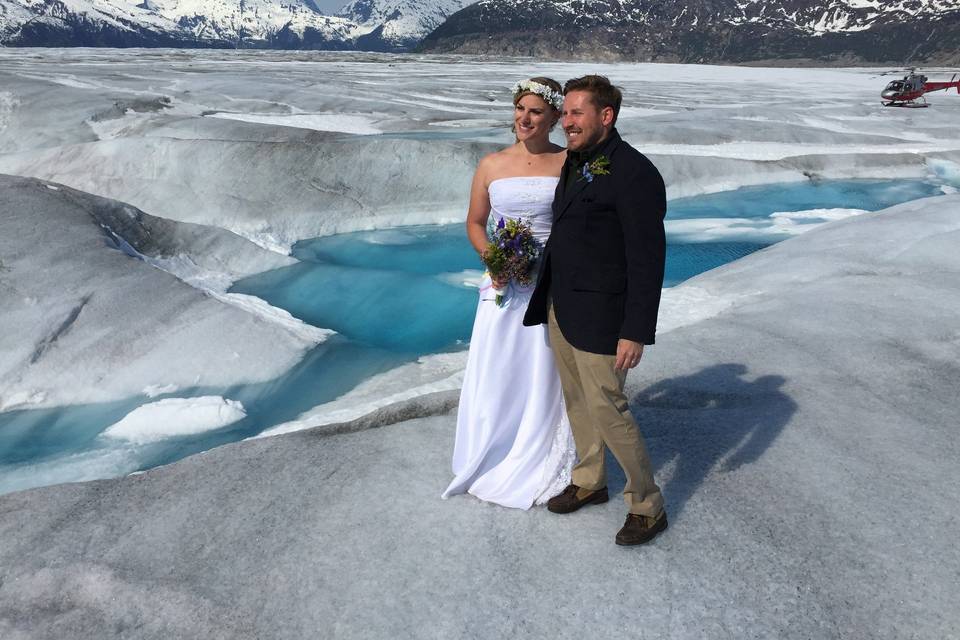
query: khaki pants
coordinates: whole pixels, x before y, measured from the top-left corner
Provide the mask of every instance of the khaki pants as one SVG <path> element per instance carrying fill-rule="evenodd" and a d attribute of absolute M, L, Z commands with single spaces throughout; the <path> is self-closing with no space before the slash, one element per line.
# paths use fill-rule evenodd
<path fill-rule="evenodd" d="M 572 347 L 563 336 L 558 326 L 552 303 L 548 315 L 549 338 L 558 368 L 565 402 L 579 459 L 573 470 L 572 482 L 583 489 L 596 490 L 606 486 L 605 460 L 605 447 L 609 448 L 623 469 L 626 479 L 624 495 L 629 513 L 656 517 L 664 507 L 660 489 L 655 483 L 647 450 L 641 433 L 629 410 L 628 402 L 623 392 L 626 370 L 620 371 L 615 370 L 616 356 L 585 352 Z"/>

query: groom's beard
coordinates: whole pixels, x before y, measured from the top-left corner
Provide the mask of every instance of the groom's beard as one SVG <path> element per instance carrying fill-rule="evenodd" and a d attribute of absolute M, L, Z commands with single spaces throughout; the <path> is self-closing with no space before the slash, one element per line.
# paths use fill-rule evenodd
<path fill-rule="evenodd" d="M 593 148 L 600 143 L 604 136 L 604 131 L 601 127 L 598 131 L 591 132 L 593 135 L 586 135 L 582 129 L 577 128 L 564 130 L 568 148 L 573 151 L 584 152 Z M 575 130 L 578 134 L 571 140 L 570 132 Z"/>

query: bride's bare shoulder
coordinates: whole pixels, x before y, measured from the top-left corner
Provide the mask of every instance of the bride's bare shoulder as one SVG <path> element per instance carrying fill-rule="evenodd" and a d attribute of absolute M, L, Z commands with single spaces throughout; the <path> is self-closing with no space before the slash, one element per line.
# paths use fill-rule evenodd
<path fill-rule="evenodd" d="M 478 164 L 477 173 L 486 176 L 495 176 L 504 172 L 511 165 L 511 160 L 516 154 L 515 148 L 512 146 L 501 150 L 490 153 L 482 157 Z"/>
<path fill-rule="evenodd" d="M 518 146 L 515 144 L 491 153 L 483 158 L 494 165 L 502 165 L 507 164 L 516 159 L 519 154 Z"/>

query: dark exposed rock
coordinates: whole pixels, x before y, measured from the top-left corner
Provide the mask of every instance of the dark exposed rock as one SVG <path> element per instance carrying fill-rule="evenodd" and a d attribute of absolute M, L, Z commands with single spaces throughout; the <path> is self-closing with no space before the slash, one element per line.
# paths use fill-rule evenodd
<path fill-rule="evenodd" d="M 674 1 L 652 3 L 647 0 L 629 2 L 549 2 L 526 0 L 483 0 L 454 14 L 422 42 L 417 50 L 428 52 L 519 55 L 551 58 L 603 60 L 633 60 L 695 63 L 788 60 L 841 64 L 872 63 L 922 63 L 953 64 L 959 62 L 960 8 L 940 10 L 929 2 L 916 2 L 907 14 L 899 3 L 881 3 L 876 11 L 835 1 L 825 6 L 805 0 L 786 0 L 737 4 L 732 0 L 709 0 L 695 5 Z"/>

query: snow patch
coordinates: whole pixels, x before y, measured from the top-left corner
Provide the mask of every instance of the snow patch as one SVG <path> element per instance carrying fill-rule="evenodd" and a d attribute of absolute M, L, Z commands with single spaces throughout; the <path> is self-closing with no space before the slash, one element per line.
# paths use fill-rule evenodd
<path fill-rule="evenodd" d="M 174 384 L 169 384 L 167 385 L 149 385 L 142 390 L 143 394 L 151 398 L 175 392 L 180 388 Z"/>
<path fill-rule="evenodd" d="M 293 240 L 286 241 L 282 240 L 273 232 L 264 228 L 252 229 L 252 230 L 240 227 L 231 229 L 231 230 L 249 241 L 266 250 L 286 256 L 290 255 L 292 246 L 294 242 Z"/>
<path fill-rule="evenodd" d="M 482 279 L 484 274 L 483 270 L 468 269 L 461 272 L 453 272 L 438 274 L 437 278 L 446 283 L 458 287 L 475 288 L 479 288 Z"/>
<path fill-rule="evenodd" d="M 0 92 L 0 132 L 7 128 L 12 113 L 19 105 L 19 101 L 11 92 Z"/>
<path fill-rule="evenodd" d="M 0 412 L 18 408 L 24 408 L 29 406 L 42 404 L 46 399 L 46 393 L 42 391 L 23 391 L 11 394 L 5 399 L 0 397 Z"/>
<path fill-rule="evenodd" d="M 673 155 L 711 157 L 764 161 L 776 161 L 799 156 L 820 155 L 871 154 L 920 154 L 960 150 L 960 142 L 944 140 L 938 143 L 916 143 L 911 141 L 893 144 L 881 145 L 877 144 L 852 146 L 851 145 L 811 144 L 798 143 L 792 144 L 757 142 L 732 142 L 713 144 L 646 144 L 642 146 L 643 152 L 649 155 Z"/>
<path fill-rule="evenodd" d="M 337 332 L 330 329 L 315 327 L 293 316 L 285 310 L 271 305 L 263 299 L 251 295 L 235 293 L 229 293 L 223 294 L 211 291 L 212 296 L 225 303 L 230 304 L 262 318 L 270 322 L 281 326 L 299 337 L 316 344 L 324 342 Z"/>
<path fill-rule="evenodd" d="M 467 351 L 420 357 L 416 362 L 401 366 L 368 379 L 346 394 L 330 402 L 318 406 L 302 414 L 295 420 L 277 425 L 262 432 L 253 438 L 266 437 L 325 425 L 351 421 L 386 406 L 435 392 L 460 389 L 466 364 Z"/>
<path fill-rule="evenodd" d="M 861 209 L 845 208 L 820 208 L 798 211 L 774 212 L 767 218 L 696 218 L 665 221 L 665 225 L 668 235 L 671 239 L 689 242 L 742 241 L 777 242 L 787 236 L 795 236 L 814 229 L 829 221 L 840 220 L 869 212 Z"/>
<path fill-rule="evenodd" d="M 234 281 L 229 273 L 211 271 L 204 269 L 198 265 L 188 256 L 183 254 L 167 257 L 153 257 L 140 254 L 127 245 L 139 257 L 150 264 L 172 275 L 196 288 L 209 292 L 225 292 Z"/>
<path fill-rule="evenodd" d="M 782 239 L 784 234 L 793 235 L 812 229 L 815 225 L 792 225 L 786 221 L 780 224 L 768 219 L 734 218 L 698 218 L 667 221 L 665 225 L 668 238 L 685 242 L 747 241 L 772 243 Z"/>
<path fill-rule="evenodd" d="M 806 221 L 830 221 L 843 219 L 869 212 L 861 209 L 833 208 L 829 209 L 814 209 L 801 211 L 783 212 L 774 212 L 769 217 L 774 219 L 777 224 L 791 224 L 797 222 L 804 224 L 803 231 L 819 226 Z"/>
<path fill-rule="evenodd" d="M 197 288 L 220 301 L 243 310 L 269 322 L 280 326 L 294 335 L 315 345 L 323 342 L 336 333 L 332 330 L 313 326 L 293 316 L 285 310 L 271 305 L 263 299 L 250 295 L 225 292 L 234 281 L 230 274 L 205 270 L 198 266 L 187 256 L 180 255 L 168 258 L 155 258 L 141 254 L 120 238 L 120 243 L 124 251 L 139 258 Z"/>
<path fill-rule="evenodd" d="M 429 126 L 455 128 L 499 128 L 504 126 L 504 122 L 500 120 L 478 118 L 476 119 L 457 119 L 433 121 L 427 123 Z"/>
<path fill-rule="evenodd" d="M 937 178 L 956 188 L 960 188 L 960 163 L 947 160 L 937 159 L 927 159 L 927 165 Z"/>
<path fill-rule="evenodd" d="M 69 482 L 80 482 L 125 475 L 134 471 L 143 463 L 130 444 L 123 447 L 102 448 L 39 462 L 31 462 L 18 465 L 5 467 L 0 478 L 0 494 Z"/>
<path fill-rule="evenodd" d="M 718 295 L 702 287 L 690 284 L 663 290 L 662 294 L 657 326 L 657 334 L 661 335 L 678 328 L 691 325 L 714 317 L 731 308 L 743 298 L 750 297 L 746 295 Z"/>
<path fill-rule="evenodd" d="M 407 233 L 402 229 L 386 229 L 373 232 L 360 234 L 358 238 L 362 241 L 368 244 L 383 246 L 401 246 L 410 245 L 416 242 L 416 238 Z"/>
<path fill-rule="evenodd" d="M 374 126 L 375 120 L 367 117 L 356 115 L 332 114 L 305 114 L 285 115 L 218 112 L 207 116 L 217 118 L 261 124 L 266 124 L 322 131 L 346 133 L 362 135 L 373 135 L 383 133 L 380 129 Z"/>
<path fill-rule="evenodd" d="M 205 396 L 196 398 L 172 398 L 142 405 L 128 414 L 121 420 L 107 428 L 103 433 L 105 437 L 128 441 L 135 444 L 143 444 L 160 441 L 172 437 L 193 435 L 218 429 L 234 423 L 246 417 L 246 412 L 242 403 L 217 396 Z"/>
<path fill-rule="evenodd" d="M 53 74 L 41 75 L 26 73 L 19 73 L 18 75 L 23 78 L 37 80 L 77 89 L 103 89 L 103 85 L 94 82 L 83 80 L 73 75 L 59 74 Z"/>

